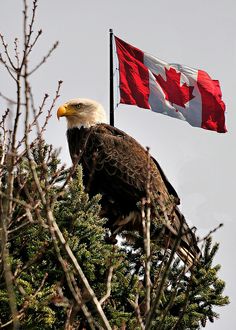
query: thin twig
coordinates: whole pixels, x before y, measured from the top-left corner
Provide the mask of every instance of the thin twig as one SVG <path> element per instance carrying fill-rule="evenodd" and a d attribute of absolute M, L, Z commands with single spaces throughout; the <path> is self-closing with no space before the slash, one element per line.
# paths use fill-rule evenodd
<path fill-rule="evenodd" d="M 99 302 L 100 302 L 101 306 L 110 296 L 111 292 L 111 283 L 113 274 L 114 266 L 110 266 L 109 269 L 107 279 L 107 285 L 106 283 L 107 289 L 106 294 L 101 298 Z"/>
<path fill-rule="evenodd" d="M 20 65 L 19 50 L 18 38 L 15 38 L 14 43 L 15 47 L 14 47 L 16 62 L 17 60 L 17 67 L 18 69 Z"/>
<path fill-rule="evenodd" d="M 146 244 L 146 263 L 145 267 L 146 285 L 146 315 L 148 315 L 150 309 L 151 297 L 151 281 L 150 277 L 151 263 L 151 255 L 150 240 L 150 236 L 151 216 L 151 210 L 150 189 L 151 172 L 150 165 L 150 157 L 149 148 L 147 148 L 147 154 L 148 158 L 147 167 L 147 173 L 146 194 Z"/>
<path fill-rule="evenodd" d="M 14 71 L 16 71 L 17 68 L 16 67 L 14 64 L 8 51 L 8 44 L 5 42 L 4 37 L 1 33 L 0 35 L 0 38 L 2 42 L 2 44 L 4 48 L 5 53 L 7 57 L 9 63 Z"/>
<path fill-rule="evenodd" d="M 16 297 L 15 295 L 13 281 L 13 277 L 11 267 L 9 260 L 10 260 L 10 256 L 8 246 L 8 233 L 7 229 L 8 221 L 8 202 L 6 198 L 4 201 L 3 199 L 3 209 L 1 213 L 2 213 L 0 217 L 0 235 L 1 253 L 3 265 L 3 271 L 5 280 L 6 288 L 8 294 L 8 298 L 10 310 L 11 312 L 13 325 L 13 329 L 15 330 L 19 328 L 19 323 L 17 317 L 18 312 L 17 309 Z"/>
<path fill-rule="evenodd" d="M 199 242 L 206 241 L 209 237 L 219 229 L 222 227 L 223 227 L 224 224 L 222 223 L 221 222 L 218 226 L 211 230 L 210 230 L 208 234 L 202 238 L 197 241 Z"/>
<path fill-rule="evenodd" d="M 83 303 L 81 295 L 73 276 L 74 275 L 70 272 L 69 272 L 67 264 L 63 258 L 61 254 L 60 249 L 56 235 L 55 229 L 52 222 L 49 219 L 49 227 L 53 242 L 55 250 L 57 254 L 57 257 L 62 267 L 67 280 L 68 285 L 73 296 L 79 308 L 81 308 L 85 316 L 89 323 L 92 330 L 95 330 L 94 323 L 93 319 L 90 312 L 88 310 L 84 303 Z"/>
<path fill-rule="evenodd" d="M 47 210 L 47 217 L 48 219 L 51 223 L 56 234 L 58 239 L 63 247 L 69 258 L 74 268 L 78 274 L 80 278 L 81 281 L 91 297 L 91 299 L 102 321 L 105 328 L 111 330 L 111 327 L 97 298 L 89 283 L 82 270 L 80 266 L 71 249 L 68 244 L 65 240 L 54 218 L 51 209 Z"/>
<path fill-rule="evenodd" d="M 49 50 L 48 54 L 44 56 L 42 60 L 29 72 L 29 75 L 33 74 L 36 71 L 47 61 L 53 52 L 58 46 L 59 45 L 59 41 L 56 41 L 53 45 L 51 49 Z"/>
<path fill-rule="evenodd" d="M 28 298 L 32 298 L 25 301 L 24 302 L 23 306 L 19 311 L 16 317 L 17 318 L 17 322 L 19 322 L 20 319 L 25 316 L 25 313 L 29 306 L 30 305 L 31 299 L 36 297 L 37 295 L 42 289 L 48 276 L 48 272 L 47 274 L 46 272 L 42 280 L 40 285 L 31 297 Z M 0 327 L 1 329 L 7 327 L 13 323 L 14 325 L 14 319 L 11 319 L 11 320 L 5 323 L 6 324 L 1 324 Z M 28 296 L 27 295 L 25 291 L 22 286 L 18 286 L 18 289 L 20 293 L 24 296 Z"/>
<path fill-rule="evenodd" d="M 165 309 L 164 309 L 162 317 L 160 321 L 160 326 L 159 324 L 160 329 L 158 330 L 161 330 L 165 328 L 165 324 L 164 321 L 168 313 L 172 307 L 175 301 L 174 301 L 176 297 L 178 289 L 179 289 L 179 284 L 185 273 L 186 273 L 185 268 L 184 266 L 183 268 L 179 274 L 176 278 L 175 281 L 172 282 L 172 287 L 174 287 L 175 288 L 172 293 L 169 299 L 169 301 Z"/>
<path fill-rule="evenodd" d="M 47 125 L 50 118 L 51 118 L 52 114 L 51 115 L 53 108 L 54 110 L 55 104 L 57 100 L 60 96 L 59 91 L 60 93 L 61 86 L 63 82 L 64 81 L 60 80 L 58 81 L 58 85 L 55 96 L 52 101 L 52 103 L 49 109 L 46 117 L 41 129 L 41 135 L 45 130 Z"/>
<path fill-rule="evenodd" d="M 136 296 L 135 302 L 129 299 L 128 300 L 131 305 L 134 309 L 136 314 L 137 320 L 142 330 L 145 330 L 145 326 L 143 322 L 139 306 L 138 302 L 139 298 L 138 292 Z"/>
<path fill-rule="evenodd" d="M 39 107 L 39 109 L 37 113 L 33 107 L 34 116 L 32 122 L 25 127 L 25 131 L 23 136 L 21 140 L 18 143 L 16 149 L 18 149 L 25 140 L 26 138 L 32 130 L 35 125 L 37 129 L 37 135 L 40 136 L 40 128 L 38 122 L 39 117 L 42 115 L 46 100 L 49 96 L 48 94 L 45 94 L 41 104 Z M 33 101 L 32 99 L 32 95 L 30 86 L 28 86 L 31 101 L 31 105 Z M 22 155 L 21 156 L 22 158 Z"/>
<path fill-rule="evenodd" d="M 0 91 L 0 97 L 1 97 L 9 103 L 15 105 L 18 103 L 14 100 L 6 96 L 2 93 Z"/>
<path fill-rule="evenodd" d="M 182 217 L 181 216 L 180 222 L 180 226 L 177 237 L 176 237 L 171 251 L 170 256 L 167 263 L 158 288 L 156 294 L 156 296 L 153 302 L 148 315 L 146 321 L 145 329 L 149 329 L 153 318 L 157 309 L 158 309 L 160 303 L 160 299 L 162 294 L 166 279 L 169 272 L 169 270 L 175 254 L 177 250 L 183 234 L 182 231 L 183 226 L 184 222 L 184 218 Z"/>
<path fill-rule="evenodd" d="M 8 65 L 7 64 L 6 60 L 4 60 L 1 53 L 0 54 L 0 61 L 4 66 L 9 74 L 15 82 L 17 81 L 16 77 L 14 75 L 15 71 Z"/>
<path fill-rule="evenodd" d="M 106 330 L 111 330 L 111 327 L 101 306 L 95 294 L 83 272 L 81 268 L 70 247 L 66 241 L 55 220 L 51 209 L 47 201 L 45 192 L 42 188 L 39 180 L 34 161 L 31 158 L 29 148 L 27 144 L 26 145 L 27 150 L 27 155 L 31 172 L 42 202 L 46 209 L 46 217 L 50 228 L 54 229 L 50 231 L 53 233 L 55 232 L 56 236 L 66 253 L 69 259 L 80 278 L 81 281 L 91 297 L 91 299 L 101 319 L 104 326 Z"/>
<path fill-rule="evenodd" d="M 26 55 L 27 58 L 28 56 L 37 42 L 39 38 L 42 33 L 42 30 L 40 29 L 37 34 L 34 40 L 30 46 L 28 47 L 28 51 Z"/>
<path fill-rule="evenodd" d="M 38 0 L 34 0 L 33 3 L 32 14 L 28 30 L 28 32 L 27 33 L 28 15 L 28 9 L 27 0 L 23 0 L 24 5 L 23 16 L 23 23 L 24 45 L 23 56 L 21 64 L 19 68 L 20 73 L 21 72 L 24 65 L 25 65 L 25 61 L 26 61 L 29 54 L 30 43 L 33 32 L 33 28 L 35 20 L 35 16 L 37 7 Z"/>
<path fill-rule="evenodd" d="M 179 328 L 179 326 L 184 316 L 189 303 L 189 297 L 191 289 L 192 280 L 193 276 L 193 271 L 189 280 L 189 281 L 185 297 L 183 304 L 182 310 L 178 318 L 178 319 L 171 329 L 172 330 L 178 330 Z"/>

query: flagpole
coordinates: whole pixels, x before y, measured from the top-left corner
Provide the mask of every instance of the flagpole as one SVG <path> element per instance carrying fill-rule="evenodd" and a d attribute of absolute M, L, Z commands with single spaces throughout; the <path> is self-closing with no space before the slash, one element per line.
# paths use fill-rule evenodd
<path fill-rule="evenodd" d="M 111 29 L 109 29 L 110 47 L 110 73 L 109 71 L 110 77 L 110 125 L 113 126 L 114 126 L 114 87 L 113 70 L 113 30 Z"/>

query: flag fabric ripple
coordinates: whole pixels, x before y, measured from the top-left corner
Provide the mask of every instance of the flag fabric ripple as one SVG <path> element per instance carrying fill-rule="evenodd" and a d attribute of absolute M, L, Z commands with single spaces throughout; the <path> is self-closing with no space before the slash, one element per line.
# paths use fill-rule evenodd
<path fill-rule="evenodd" d="M 205 71 L 194 69 L 184 65 L 167 63 L 127 43 L 115 36 L 115 42 L 119 65 L 119 75 L 120 103 L 134 105 L 186 121 L 193 126 L 215 131 L 222 133 L 226 132 L 225 119 L 225 105 L 222 100 L 222 96 L 219 81 L 212 79 Z"/>

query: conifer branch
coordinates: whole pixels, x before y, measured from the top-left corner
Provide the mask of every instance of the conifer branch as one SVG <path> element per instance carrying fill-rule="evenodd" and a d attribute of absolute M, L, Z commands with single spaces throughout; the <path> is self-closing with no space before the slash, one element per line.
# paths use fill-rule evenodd
<path fill-rule="evenodd" d="M 149 329 L 152 320 L 155 314 L 155 313 L 159 306 L 160 302 L 160 300 L 164 287 L 170 268 L 172 261 L 173 263 L 174 256 L 176 252 L 180 242 L 182 235 L 182 230 L 184 221 L 182 217 L 181 219 L 180 226 L 178 233 L 178 234 L 175 239 L 170 255 L 163 274 L 158 288 L 157 289 L 156 295 L 154 299 L 153 300 L 152 305 L 148 314 L 145 326 L 145 329 Z"/>
<path fill-rule="evenodd" d="M 0 271 L 3 276 L 0 279 L 1 313 L 1 328 L 54 328 L 74 329 L 79 326 L 93 329 L 130 328 L 151 329 L 186 329 L 197 330 L 208 322 L 213 322 L 217 315 L 214 310 L 215 306 L 223 306 L 229 303 L 228 297 L 223 295 L 225 284 L 218 276 L 220 265 L 212 266 L 219 244 L 212 244 L 211 237 L 221 224 L 198 242 L 203 242 L 204 250 L 198 261 L 190 270 L 177 258 L 176 252 L 182 236 L 188 233 L 180 229 L 177 236 L 173 231 L 165 238 L 164 249 L 160 242 L 163 238 L 164 230 L 163 222 L 167 223 L 174 209 L 160 203 L 160 209 L 164 210 L 163 214 L 157 210 L 155 219 L 151 218 L 150 198 L 152 194 L 150 186 L 150 156 L 148 151 L 146 198 L 142 201 L 139 231 L 126 231 L 127 240 L 113 248 L 105 240 L 107 220 L 102 218 L 99 196 L 89 197 L 83 187 L 82 174 L 79 166 L 68 168 L 60 164 L 58 153 L 52 146 L 46 144 L 43 137 L 59 95 L 62 82 L 58 82 L 55 95 L 48 106 L 49 95 L 45 93 L 40 104 L 36 105 L 30 78 L 49 58 L 57 47 L 58 41 L 54 44 L 45 56 L 31 69 L 30 57 L 43 31 L 34 32 L 38 0 L 31 0 L 33 12 L 29 13 L 29 0 L 23 0 L 23 50 L 20 51 L 18 38 L 13 39 L 13 57 L 4 38 L 0 36 L 0 60 L 10 77 L 15 80 L 16 101 L 0 93 L 0 97 L 6 101 L 11 110 L 7 109 L 0 120 L 0 232 L 1 238 Z M 96 153 L 92 159 L 96 166 Z M 6 95 L 12 95 L 12 91 L 6 91 Z M 188 252 L 184 261 L 188 261 Z"/>

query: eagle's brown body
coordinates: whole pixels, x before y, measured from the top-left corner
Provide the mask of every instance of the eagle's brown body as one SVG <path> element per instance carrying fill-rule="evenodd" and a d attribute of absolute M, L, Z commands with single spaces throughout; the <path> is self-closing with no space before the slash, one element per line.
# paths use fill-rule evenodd
<path fill-rule="evenodd" d="M 146 151 L 137 141 L 118 129 L 106 124 L 98 124 L 87 128 L 82 127 L 80 128 L 75 127 L 67 130 L 67 135 L 70 153 L 73 163 L 80 163 L 83 168 L 85 186 L 89 194 L 93 195 L 98 193 L 102 194 L 102 204 L 103 216 L 107 217 L 109 226 L 112 232 L 118 232 L 124 229 L 141 229 L 141 220 L 140 211 L 137 205 L 147 193 L 148 161 L 148 155 Z M 176 192 L 167 179 L 158 163 L 152 158 L 150 158 L 150 178 L 151 208 L 152 216 L 160 216 L 163 220 L 165 227 L 165 235 L 172 241 L 178 234 L 178 230 L 181 226 L 183 233 L 180 244 L 179 253 L 182 259 L 190 259 L 190 263 L 199 255 L 199 251 L 194 233 L 189 228 L 183 216 L 178 209 L 179 199 Z"/>

